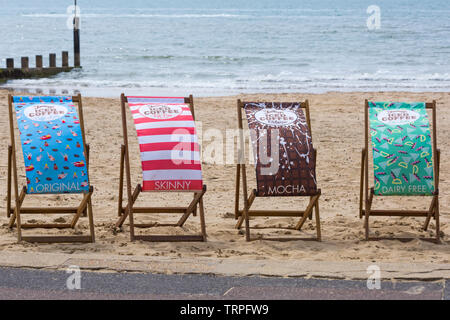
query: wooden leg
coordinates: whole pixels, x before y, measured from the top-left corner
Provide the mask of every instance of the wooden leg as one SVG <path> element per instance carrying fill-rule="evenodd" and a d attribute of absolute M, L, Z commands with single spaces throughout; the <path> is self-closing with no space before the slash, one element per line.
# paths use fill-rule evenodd
<path fill-rule="evenodd" d="M 15 208 L 13 213 L 10 218 L 10 220 L 8 226 L 11 230 L 13 228 L 15 223 L 17 219 L 17 213 L 16 208 Z M 19 208 L 22 206 L 24 199 L 26 195 L 26 187 L 23 187 L 19 196 L 18 202 L 18 206 Z"/>
<path fill-rule="evenodd" d="M 369 219 L 370 211 L 368 203 L 368 201 L 366 201 L 365 218 L 364 224 L 365 230 L 365 240 L 368 241 L 369 239 Z"/>
<path fill-rule="evenodd" d="M 359 215 L 360 219 L 362 218 L 363 214 L 363 209 L 364 185 L 364 172 L 365 166 L 364 168 L 365 162 L 365 151 L 363 148 L 361 158 L 361 170 L 360 189 L 360 198 L 359 211 Z"/>
<path fill-rule="evenodd" d="M 203 197 L 202 197 L 199 202 L 199 211 L 201 227 L 201 231 L 204 241 L 208 240 L 207 239 L 206 228 L 204 212 Z"/>
<path fill-rule="evenodd" d="M 241 165 L 243 184 L 243 199 L 244 203 L 243 216 L 245 222 L 245 226 L 246 230 L 245 231 L 246 241 L 250 241 L 251 239 L 250 233 L 249 218 L 249 207 L 247 185 L 246 174 L 246 170 L 245 165 Z"/>
<path fill-rule="evenodd" d="M 319 196 L 317 195 L 311 198 L 309 203 L 307 207 L 303 216 L 294 228 L 299 231 L 302 227 L 304 223 L 310 214 L 311 214 L 313 207 Z"/>
<path fill-rule="evenodd" d="M 308 217 L 310 221 L 311 219 L 312 221 L 313 215 L 313 211 L 312 209 Z M 310 201 L 313 197 L 314 196 L 310 196 Z"/>
<path fill-rule="evenodd" d="M 235 196 L 235 219 L 236 219 L 240 218 L 239 213 L 239 201 L 240 183 L 240 165 L 239 163 L 237 164 L 236 177 Z"/>
<path fill-rule="evenodd" d="M 10 144 L 8 147 L 8 154 L 7 183 L 7 217 L 9 218 L 11 215 L 11 190 L 12 184 L 11 186 L 12 180 L 12 167 L 12 148 Z"/>
<path fill-rule="evenodd" d="M 438 196 L 436 195 L 434 195 L 429 210 L 429 212 L 427 216 L 423 227 L 424 231 L 427 231 L 431 218 L 432 217 L 436 215 L 436 209 L 435 211 L 436 205 L 436 200 Z"/>
<path fill-rule="evenodd" d="M 128 208 L 129 208 L 128 202 L 127 205 L 125 207 L 124 212 L 120 217 L 115 226 L 115 228 L 121 228 L 127 217 L 128 217 L 129 212 Z M 135 189 L 132 195 L 131 203 L 131 207 L 133 206 L 139 195 L 141 190 L 140 185 L 138 184 Z"/>
<path fill-rule="evenodd" d="M 366 201 L 365 220 L 365 239 L 368 240 L 369 240 L 369 235 L 370 231 L 369 226 L 369 218 L 372 204 L 374 195 L 374 191 L 373 188 L 371 188 L 368 200 Z"/>
<path fill-rule="evenodd" d="M 121 147 L 120 164 L 119 182 L 119 186 L 118 205 L 118 216 L 120 217 L 122 214 L 123 194 L 124 176 L 124 167 L 125 151 L 125 147 L 122 143 Z"/>
<path fill-rule="evenodd" d="M 84 194 L 83 198 L 77 210 L 77 212 L 72 220 L 70 224 L 72 229 L 73 228 L 74 228 L 83 212 L 85 211 L 89 201 L 91 197 L 91 189 L 89 192 Z"/>
<path fill-rule="evenodd" d="M 21 221 L 20 210 L 20 206 L 16 206 L 15 210 L 15 214 L 17 222 L 18 241 L 19 242 L 23 241 L 22 240 L 22 232 Z"/>
<path fill-rule="evenodd" d="M 17 223 L 18 238 L 18 242 L 22 241 L 22 228 L 21 221 L 20 210 L 26 194 L 26 187 L 23 187 L 20 195 L 16 205 L 15 212 L 15 216 Z"/>
<path fill-rule="evenodd" d="M 248 200 L 248 209 L 249 211 L 256 197 L 256 192 L 254 189 L 250 196 Z M 239 211 L 238 214 L 239 216 L 238 221 L 235 226 L 236 229 L 240 229 L 242 226 L 243 221 L 244 223 L 244 215 L 239 215 Z"/>
<path fill-rule="evenodd" d="M 317 199 L 315 206 L 315 212 L 316 226 L 317 240 L 320 241 L 321 241 L 321 226 L 320 221 L 319 204 L 319 199 Z"/>
<path fill-rule="evenodd" d="M 92 242 L 93 244 L 95 241 L 95 228 L 93 216 L 92 201 L 91 197 L 88 201 L 88 214 L 90 231 Z"/>
<path fill-rule="evenodd" d="M 197 210 L 198 208 L 196 204 L 194 207 L 193 214 L 193 216 L 196 217 L 197 215 Z M 194 198 L 195 200 L 195 196 L 194 194 Z"/>
<path fill-rule="evenodd" d="M 439 209 L 439 200 L 440 199 L 436 198 L 435 216 L 436 230 L 436 243 L 440 244 L 438 243 L 442 242 L 440 240 L 440 226 Z"/>
<path fill-rule="evenodd" d="M 194 194 L 194 198 L 188 207 L 185 214 L 181 217 L 177 224 L 177 226 L 182 227 L 189 217 L 193 212 L 194 211 L 197 204 L 202 197 L 205 192 L 205 190 L 202 191 L 202 192 Z"/>

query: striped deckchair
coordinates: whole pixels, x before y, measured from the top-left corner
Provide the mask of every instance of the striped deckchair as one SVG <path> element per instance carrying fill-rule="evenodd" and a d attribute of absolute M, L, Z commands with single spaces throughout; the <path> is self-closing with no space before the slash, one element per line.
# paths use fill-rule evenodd
<path fill-rule="evenodd" d="M 318 201 L 322 191 L 317 188 L 316 175 L 316 150 L 312 145 L 311 127 L 308 101 L 297 103 L 251 102 L 237 101 L 238 123 L 240 135 L 239 159 L 236 172 L 235 217 L 238 221 L 235 228 L 239 229 L 245 220 L 246 237 L 247 241 L 260 239 L 284 241 L 289 240 L 321 240 L 319 205 Z M 301 217 L 294 227 L 284 229 L 300 230 L 308 217 L 313 218 L 313 208 L 315 212 L 317 237 L 313 238 L 287 237 L 275 237 L 265 238 L 261 236 L 251 239 L 249 217 Z M 249 210 L 257 197 L 287 197 L 285 196 L 310 197 L 309 203 L 305 210 Z M 246 167 L 243 161 L 243 154 L 244 146 L 242 110 L 244 110 L 250 132 L 250 138 L 256 166 L 256 180 L 257 186 L 248 197 Z M 243 203 L 243 209 L 239 209 L 240 181 L 242 177 Z"/>
<path fill-rule="evenodd" d="M 118 213 L 119 217 L 115 228 L 121 228 L 127 217 L 129 217 L 130 233 L 131 241 L 137 240 L 158 241 L 206 241 L 206 230 L 204 216 L 203 196 L 206 191 L 206 185 L 203 185 L 199 148 L 194 119 L 194 109 L 192 95 L 188 98 L 180 97 L 146 97 L 126 96 L 122 93 L 121 98 L 123 133 L 124 141 L 121 152 Z M 140 193 L 145 191 L 152 192 L 192 192 L 194 196 L 190 204 L 186 207 L 133 207 Z M 132 193 L 130 170 L 128 139 L 126 120 L 126 104 L 128 104 L 135 123 L 141 155 L 143 181 L 142 185 L 138 183 Z M 144 228 L 159 226 L 165 226 L 182 227 L 191 214 L 196 215 L 197 205 L 200 213 L 201 235 L 135 235 L 135 227 Z M 140 224 L 134 223 L 134 213 L 154 213 L 183 214 L 176 224 Z M 126 175 L 128 203 L 123 207 L 123 196 L 124 174 Z"/>
<path fill-rule="evenodd" d="M 369 216 L 400 216 L 425 217 L 424 230 L 427 230 L 431 218 L 435 218 L 436 226 L 436 234 L 434 239 L 424 239 L 440 243 L 439 226 L 439 193 L 438 189 L 439 177 L 440 151 L 437 147 L 436 102 L 426 103 L 370 102 L 365 100 L 365 146 L 362 151 L 360 198 L 360 218 L 365 217 L 365 240 L 394 239 L 408 241 L 412 238 L 397 238 L 371 237 L 369 231 Z M 432 200 L 428 210 L 372 210 L 372 203 L 375 196 L 430 196 Z M 369 138 L 372 151 L 374 180 L 373 187 L 369 187 Z M 431 109 L 432 115 L 432 128 L 430 129 L 427 109 Z"/>
<path fill-rule="evenodd" d="M 88 172 L 89 158 L 89 145 L 85 143 L 84 125 L 81 94 L 73 97 L 61 96 L 14 96 L 8 95 L 10 133 L 11 143 L 8 147 L 7 215 L 10 219 L 9 228 L 17 227 L 19 241 L 38 242 L 95 242 L 93 215 L 91 197 L 94 188 L 90 185 Z M 73 194 L 80 193 L 84 196 L 78 207 L 24 207 L 23 203 L 26 195 L 59 194 Z M 55 228 L 59 229 L 74 228 L 82 216 L 88 216 L 89 224 L 89 235 L 76 235 L 64 236 L 56 235 L 34 236 L 22 236 L 22 229 L 43 228 Z M 21 223 L 22 214 L 74 214 L 72 220 L 68 223 Z M 17 168 L 14 117 L 14 113 L 16 119 L 22 145 L 26 177 L 26 184 L 19 193 L 19 182 Z M 12 180 L 14 184 L 15 206 L 12 205 Z"/>

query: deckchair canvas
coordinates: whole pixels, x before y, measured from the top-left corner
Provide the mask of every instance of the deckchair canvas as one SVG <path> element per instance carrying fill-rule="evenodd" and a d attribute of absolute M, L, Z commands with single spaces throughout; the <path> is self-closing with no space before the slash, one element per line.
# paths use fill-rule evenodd
<path fill-rule="evenodd" d="M 194 112 L 192 95 L 188 98 L 180 97 L 133 97 L 122 94 L 121 101 L 124 142 L 121 154 L 118 213 L 120 217 L 115 226 L 120 229 L 128 216 L 129 218 L 131 240 L 164 241 L 206 241 L 206 231 L 204 217 L 203 196 L 206 191 L 206 187 L 203 183 L 198 143 L 194 120 Z M 194 194 L 192 202 L 186 207 L 133 207 L 140 193 L 145 192 L 190 192 Z M 132 193 L 128 147 L 128 137 L 126 121 L 126 104 L 128 104 L 136 127 L 141 156 L 143 181 L 142 185 L 138 184 Z M 167 226 L 182 227 L 191 214 L 196 215 L 198 205 L 200 213 L 201 235 L 135 235 L 135 227 L 146 228 L 161 226 Z M 154 213 L 183 214 L 176 224 L 134 224 L 134 213 Z M 123 188 L 124 174 L 126 174 L 128 203 L 123 207 Z"/>
<path fill-rule="evenodd" d="M 81 95 L 73 97 L 61 96 L 14 96 L 8 95 L 11 144 L 8 148 L 7 216 L 10 217 L 9 227 L 12 228 L 16 223 L 18 232 L 18 240 L 33 242 L 91 242 L 95 241 L 91 197 L 93 189 L 89 182 L 88 166 L 89 162 L 89 148 L 85 140 Z M 78 207 L 22 207 L 26 195 L 60 194 L 79 193 L 83 195 L 82 201 Z M 61 236 L 22 236 L 22 229 L 41 228 L 74 228 L 82 215 L 89 217 L 89 235 Z M 21 223 L 22 214 L 74 214 L 70 223 Z M 16 118 L 23 153 L 26 177 L 26 184 L 19 193 L 14 126 L 14 113 Z M 11 192 L 12 186 L 11 179 L 14 184 L 15 207 L 11 203 Z M 74 104 L 78 103 L 78 109 Z"/>
<path fill-rule="evenodd" d="M 312 140 L 308 101 L 300 103 L 246 102 L 238 101 L 238 123 L 240 131 L 239 161 L 237 167 L 236 178 L 235 218 L 239 220 L 235 227 L 240 229 L 245 220 L 246 236 L 247 241 L 253 240 L 250 235 L 249 217 L 273 216 L 301 217 L 293 230 L 300 230 L 308 217 L 312 218 L 313 208 L 315 212 L 317 237 L 313 239 L 309 238 L 304 240 L 321 240 L 318 198 L 319 199 L 321 192 L 317 187 L 315 167 L 316 161 L 316 151 L 312 145 Z M 310 198 L 309 204 L 305 210 L 249 210 L 257 197 L 285 197 L 287 196 L 306 196 Z M 243 109 L 248 123 L 255 161 L 257 186 L 248 197 L 246 172 L 246 168 L 243 162 L 243 151 L 244 145 L 242 111 Z M 244 208 L 239 209 L 240 183 L 242 176 L 242 185 Z M 267 240 L 301 240 L 298 236 L 288 238 L 267 238 Z"/>
<path fill-rule="evenodd" d="M 365 217 L 365 234 L 366 240 L 387 239 L 370 237 L 369 230 L 369 216 L 404 216 L 425 217 L 424 229 L 426 230 L 432 217 L 436 220 L 436 239 L 423 239 L 439 242 L 439 205 L 438 192 L 440 152 L 436 145 L 436 102 L 424 103 L 374 102 L 365 100 L 365 147 L 362 152 L 361 181 L 360 208 L 360 218 Z M 375 210 L 371 209 L 374 196 L 431 196 L 432 200 L 429 210 Z M 373 187 L 369 187 L 369 143 L 371 143 L 373 165 Z M 432 110 L 433 124 L 431 132 L 427 112 L 427 108 Z M 400 240 L 410 240 L 401 237 Z"/>

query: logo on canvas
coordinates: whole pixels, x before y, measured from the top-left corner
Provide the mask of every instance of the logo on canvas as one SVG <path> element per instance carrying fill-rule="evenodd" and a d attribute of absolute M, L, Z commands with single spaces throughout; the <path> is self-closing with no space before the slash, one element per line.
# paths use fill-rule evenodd
<path fill-rule="evenodd" d="M 291 124 L 297 120 L 297 115 L 293 112 L 289 110 L 266 109 L 263 109 L 255 113 L 255 119 L 259 122 L 267 125 L 274 126 L 283 126 Z"/>
<path fill-rule="evenodd" d="M 139 112 L 144 116 L 153 119 L 162 120 L 174 118 L 181 114 L 182 112 L 182 106 L 178 105 L 144 105 L 139 108 Z"/>
<path fill-rule="evenodd" d="M 402 125 L 412 123 L 419 119 L 420 118 L 420 114 L 414 111 L 410 110 L 382 110 L 378 115 L 378 120 L 386 124 L 391 125 Z"/>
<path fill-rule="evenodd" d="M 24 111 L 25 116 L 34 121 L 52 121 L 60 118 L 64 116 L 67 112 L 67 108 L 61 105 L 47 104 L 39 104 L 26 107 Z"/>

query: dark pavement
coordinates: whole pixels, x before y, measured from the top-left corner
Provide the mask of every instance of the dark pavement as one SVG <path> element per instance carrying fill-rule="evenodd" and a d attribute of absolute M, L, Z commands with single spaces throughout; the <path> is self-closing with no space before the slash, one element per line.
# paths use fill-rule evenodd
<path fill-rule="evenodd" d="M 381 289 L 369 290 L 365 281 L 264 277 L 225 277 L 209 275 L 170 275 L 152 274 L 81 272 L 81 289 L 69 290 L 66 284 L 67 278 L 72 275 L 62 271 L 55 271 L 7 268 L 0 268 L 0 299 L 162 299 L 243 299 L 248 300 L 281 299 L 294 300 L 309 299 L 321 300 L 330 299 L 430 299 L 435 300 L 450 299 L 450 281 L 423 282 L 409 281 L 381 281 Z"/>

